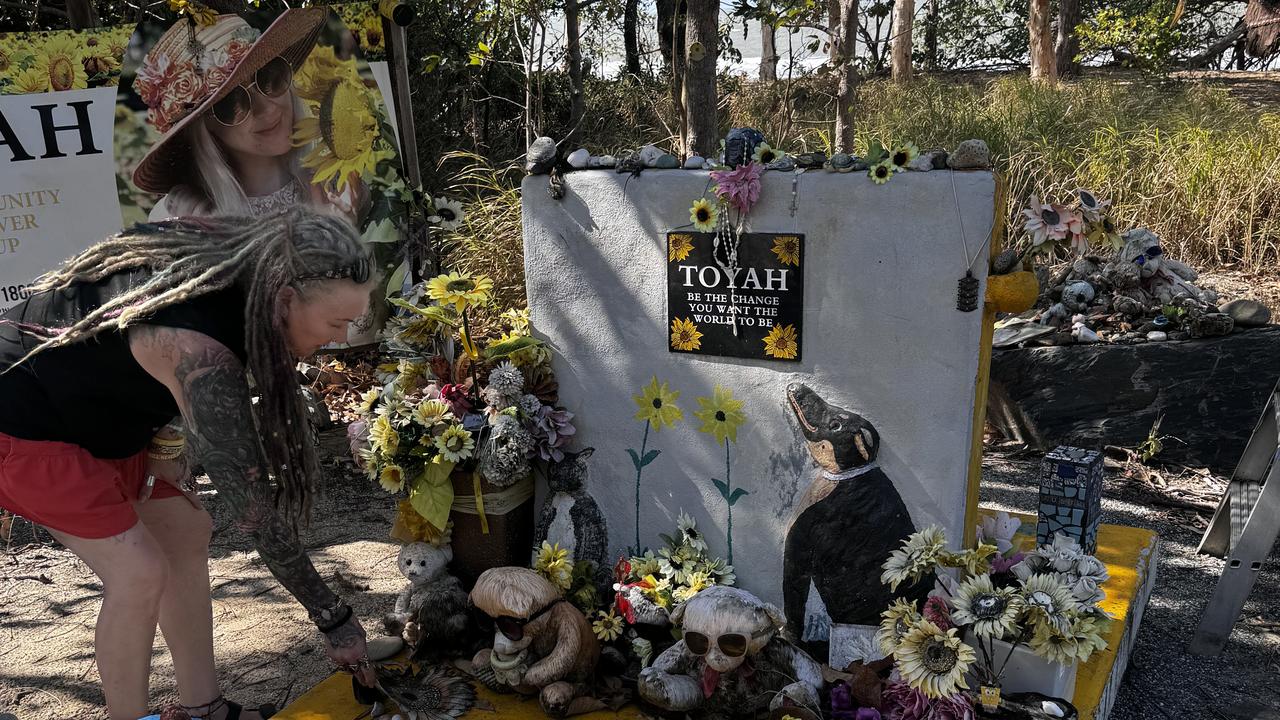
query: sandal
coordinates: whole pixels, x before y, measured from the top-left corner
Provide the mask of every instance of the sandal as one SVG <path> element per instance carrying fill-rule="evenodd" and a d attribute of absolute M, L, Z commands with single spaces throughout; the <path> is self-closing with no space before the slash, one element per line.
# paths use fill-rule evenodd
<path fill-rule="evenodd" d="M 171 705 L 164 709 L 157 718 L 161 720 L 200 720 L 209 714 L 215 712 L 224 706 L 228 709 L 224 720 L 239 720 L 244 709 L 240 704 L 226 700 L 221 696 L 204 705 L 191 707 L 178 705 Z M 274 704 L 266 703 L 255 709 L 261 716 L 265 720 L 274 716 L 278 711 Z M 192 712 L 200 712 L 200 715 L 192 716 Z"/>

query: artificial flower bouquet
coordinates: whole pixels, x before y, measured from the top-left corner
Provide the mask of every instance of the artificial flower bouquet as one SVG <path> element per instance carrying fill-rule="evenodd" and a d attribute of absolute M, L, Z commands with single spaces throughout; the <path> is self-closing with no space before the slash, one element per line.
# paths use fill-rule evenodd
<path fill-rule="evenodd" d="M 504 489 L 530 477 L 532 463 L 558 461 L 575 430 L 570 412 L 555 406 L 558 396 L 547 348 L 531 334 L 527 310 L 509 310 L 501 316 L 504 333 L 486 344 L 472 336 L 472 311 L 489 303 L 494 282 L 485 276 L 450 273 L 435 277 L 391 302 L 403 311 L 387 323 L 384 340 L 389 360 L 378 367 L 379 386 L 365 393 L 356 409 L 360 419 L 348 428 L 354 455 L 367 476 L 391 493 L 403 496 L 396 528 L 420 528 L 402 535 L 419 540 L 423 521 L 437 532 L 445 528 L 455 496 L 450 476 L 455 470 L 473 470 L 493 485 Z"/>
<path fill-rule="evenodd" d="M 954 698 L 969 688 L 966 675 L 985 688 L 998 688 L 1012 652 L 1023 645 L 1045 661 L 1067 665 L 1084 662 L 1106 646 L 1105 638 L 1111 619 L 1098 605 L 1106 597 L 1101 587 L 1108 577 L 1105 566 L 1065 535 L 1058 534 L 1052 543 L 1022 555 L 1012 540 L 1021 522 L 1003 513 L 980 526 L 978 546 L 959 552 L 948 551 L 944 532 L 933 526 L 910 536 L 885 562 L 882 581 L 894 588 L 935 575 L 938 587 L 922 607 L 899 598 L 885 613 L 876 638 L 882 651 L 892 655 L 904 688 L 894 692 L 919 700 L 908 690 L 918 692 L 931 703 Z M 1010 648 L 1002 654 L 996 651 L 1000 640 Z"/>
<path fill-rule="evenodd" d="M 1030 197 L 1029 206 L 1022 211 L 1024 222 L 1023 228 L 1030 237 L 1029 251 L 1033 253 L 1050 253 L 1058 245 L 1068 247 L 1078 255 L 1083 255 L 1093 246 L 1109 246 L 1113 251 L 1123 245 L 1123 240 L 1108 211 L 1112 201 L 1098 198 L 1094 193 L 1084 189 L 1076 189 L 1074 193 L 1074 201 L 1070 203 L 1055 203 L 1044 201 L 1034 194 Z"/>

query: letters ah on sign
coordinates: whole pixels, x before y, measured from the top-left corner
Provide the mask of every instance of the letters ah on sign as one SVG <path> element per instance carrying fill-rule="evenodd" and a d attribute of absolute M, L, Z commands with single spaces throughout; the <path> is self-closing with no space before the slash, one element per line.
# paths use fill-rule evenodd
<path fill-rule="evenodd" d="M 740 236 L 736 273 L 733 278 L 713 256 L 715 235 L 711 233 L 671 232 L 667 237 L 668 320 L 666 341 L 671 352 L 702 354 L 774 360 L 798 361 L 802 355 L 803 235 L 782 233 L 746 233 Z M 717 254 L 724 260 L 723 248 Z"/>

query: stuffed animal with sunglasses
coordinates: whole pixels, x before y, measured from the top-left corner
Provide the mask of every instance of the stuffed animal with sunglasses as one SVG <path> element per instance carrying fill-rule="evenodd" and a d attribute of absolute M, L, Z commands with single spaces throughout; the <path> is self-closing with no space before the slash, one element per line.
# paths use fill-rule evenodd
<path fill-rule="evenodd" d="M 384 625 L 389 633 L 402 636 L 413 650 L 412 659 L 431 662 L 468 652 L 468 597 L 457 578 L 449 574 L 447 567 L 454 554 L 446 538 L 440 544 L 417 542 L 405 544 L 398 555 L 398 568 L 410 582 L 397 599 L 394 612 L 384 616 Z"/>
<path fill-rule="evenodd" d="M 538 695 L 541 708 L 548 716 L 561 717 L 568 713 L 575 699 L 588 696 L 600 653 L 599 643 L 584 615 L 563 597 L 557 588 L 533 570 L 516 566 L 488 569 L 480 576 L 470 595 L 470 600 L 482 618 L 492 622 L 495 631 L 493 648 L 478 652 L 472 661 L 476 671 L 490 667 L 500 683 L 521 694 Z"/>
<path fill-rule="evenodd" d="M 1217 292 L 1192 285 L 1198 276 L 1195 270 L 1183 263 L 1164 254 L 1159 237 L 1144 227 L 1127 231 L 1123 236 L 1125 244 L 1103 270 L 1103 277 L 1114 287 L 1118 308 L 1122 297 L 1137 301 L 1137 306 L 1144 310 L 1167 305 L 1190 306 L 1203 310 L 1215 305 L 1218 299 Z"/>
<path fill-rule="evenodd" d="M 664 652 L 639 675 L 638 690 L 644 700 L 664 710 L 685 713 L 708 720 L 726 720 L 750 717 L 785 706 L 802 706 L 817 711 L 823 681 L 819 664 L 780 634 L 786 622 L 779 609 L 738 588 L 716 586 L 700 592 L 672 613 L 672 620 L 683 629 L 683 639 Z"/>

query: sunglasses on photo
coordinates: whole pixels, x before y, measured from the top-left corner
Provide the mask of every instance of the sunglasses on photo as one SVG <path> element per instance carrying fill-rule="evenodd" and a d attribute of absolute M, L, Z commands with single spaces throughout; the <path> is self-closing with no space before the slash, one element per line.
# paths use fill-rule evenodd
<path fill-rule="evenodd" d="M 525 627 L 545 614 L 562 602 L 566 602 L 565 598 L 559 598 L 526 618 L 519 618 L 507 616 L 492 617 L 476 608 L 477 614 L 484 620 L 491 622 L 504 637 L 513 642 L 520 642 L 524 637 Z"/>
<path fill-rule="evenodd" d="M 1133 262 L 1140 266 L 1144 266 L 1148 259 L 1154 259 L 1160 257 L 1162 254 L 1162 249 L 1157 245 L 1148 249 L 1142 254 L 1134 258 Z"/>
<path fill-rule="evenodd" d="M 228 127 L 238 126 L 248 119 L 253 109 L 251 89 L 256 87 L 261 94 L 270 98 L 279 98 L 292 86 L 293 70 L 289 63 L 278 56 L 256 71 L 253 82 L 246 86 L 237 86 L 226 96 L 213 105 L 212 112 L 215 119 L 221 124 Z"/>
<path fill-rule="evenodd" d="M 755 632 L 749 636 L 738 633 L 730 633 L 719 636 L 714 643 L 726 657 L 737 658 L 745 655 L 752 640 L 758 639 L 775 632 L 775 628 L 766 628 Z M 709 652 L 713 642 L 707 635 L 694 631 L 687 631 L 682 635 L 687 648 L 696 656 L 703 656 Z"/>

